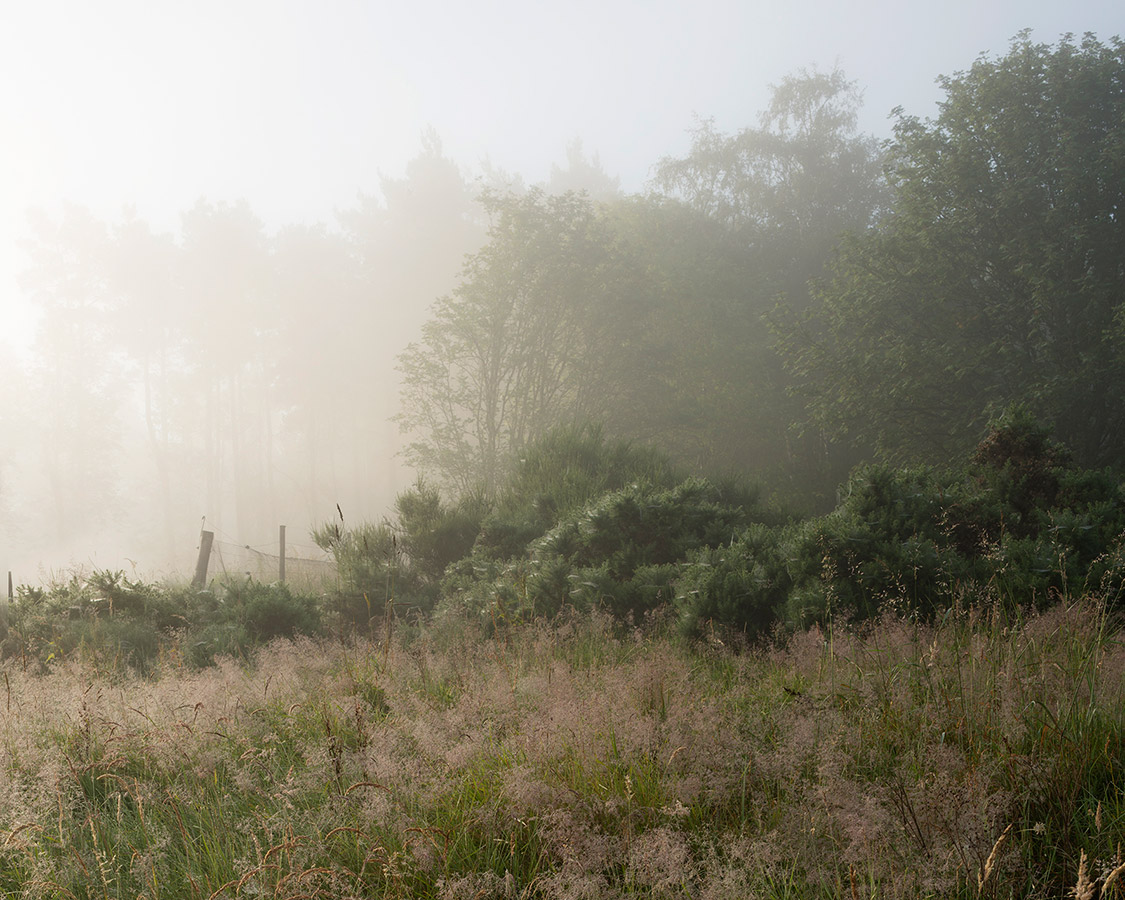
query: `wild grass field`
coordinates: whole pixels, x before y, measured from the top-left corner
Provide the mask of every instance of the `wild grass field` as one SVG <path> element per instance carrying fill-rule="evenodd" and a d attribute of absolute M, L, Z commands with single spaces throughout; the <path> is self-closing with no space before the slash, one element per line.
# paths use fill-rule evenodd
<path fill-rule="evenodd" d="M 1022 614 L 986 604 L 958 606 L 930 625 L 889 615 L 854 626 L 842 621 L 745 648 L 728 633 L 690 642 L 657 615 L 635 627 L 592 613 L 483 631 L 475 620 L 440 615 L 426 625 L 376 625 L 363 636 L 278 639 L 244 656 L 201 667 L 173 640 L 144 672 L 78 647 L 43 668 L 11 655 L 4 664 L 0 712 L 0 892 L 10 897 L 141 898 L 707 898 L 1121 897 L 1125 827 L 1125 647 L 1120 620 L 1090 595 Z"/>

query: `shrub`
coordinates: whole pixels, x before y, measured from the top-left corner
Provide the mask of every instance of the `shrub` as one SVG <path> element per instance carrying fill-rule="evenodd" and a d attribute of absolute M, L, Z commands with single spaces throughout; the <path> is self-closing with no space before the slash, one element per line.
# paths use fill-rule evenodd
<path fill-rule="evenodd" d="M 765 633 L 772 627 L 790 592 L 793 582 L 783 546 L 783 531 L 760 524 L 753 524 L 739 534 L 737 539 L 724 546 L 700 549 L 690 555 L 688 563 L 681 567 L 676 584 L 677 603 L 683 628 L 690 635 L 699 635 L 707 624 L 717 624 L 737 630 L 753 638 Z"/>
<path fill-rule="evenodd" d="M 469 494 L 452 504 L 444 503 L 437 489 L 419 480 L 413 487 L 396 498 L 395 507 L 397 516 L 396 531 L 401 539 L 401 544 L 414 576 L 429 592 L 434 593 L 448 565 L 466 556 L 471 550 L 480 530 L 487 506 L 486 501 L 479 495 Z"/>
<path fill-rule="evenodd" d="M 235 622 L 243 628 L 253 642 L 265 642 L 278 637 L 291 638 L 298 634 L 315 635 L 321 630 L 320 610 L 315 599 L 307 595 L 293 594 L 286 584 L 264 584 L 252 580 L 226 583 L 223 611 L 218 623 Z"/>
<path fill-rule="evenodd" d="M 486 619 L 554 615 L 566 605 L 584 609 L 601 606 L 619 617 L 638 616 L 674 599 L 676 568 L 693 550 L 728 543 L 758 512 L 726 504 L 722 490 L 706 480 L 688 479 L 670 488 L 638 483 L 606 493 L 568 515 L 526 548 L 526 559 L 501 561 L 479 552 L 452 569 L 444 585 L 450 606 L 467 606 Z"/>
<path fill-rule="evenodd" d="M 698 554 L 681 571 L 677 587 L 684 626 L 695 633 L 705 621 L 759 633 L 770 626 L 770 609 L 792 630 L 839 615 L 855 620 L 868 619 L 887 607 L 929 620 L 969 593 L 1000 600 L 1012 606 L 1042 605 L 1073 592 L 1096 588 L 1114 602 L 1120 595 L 1123 576 L 1121 543 L 1125 528 L 1125 500 L 1120 479 L 1109 472 L 1082 471 L 1069 467 L 1069 454 L 1017 408 L 998 419 L 962 470 L 871 465 L 856 470 L 843 488 L 835 511 L 782 529 L 756 528 L 744 533 L 728 547 Z"/>
<path fill-rule="evenodd" d="M 253 647 L 277 637 L 317 634 L 321 626 L 321 611 L 316 598 L 293 593 L 287 585 L 267 585 L 251 581 L 221 582 L 215 590 L 198 591 L 181 585 L 165 585 L 129 580 L 120 572 L 96 570 L 88 575 L 78 572 L 42 587 L 20 586 L 17 601 L 10 606 L 0 642 L 0 655 L 43 668 L 76 654 L 106 669 L 128 668 L 148 673 L 166 648 L 180 647 L 189 663 L 208 666 L 218 654 L 244 655 Z"/>
<path fill-rule="evenodd" d="M 525 449 L 513 466 L 501 488 L 493 511 L 483 522 L 476 546 L 477 552 L 502 559 L 510 559 L 525 554 L 529 544 L 546 533 L 562 519 L 605 494 L 638 482 L 670 489 L 683 478 L 668 458 L 658 451 L 623 440 L 607 440 L 599 426 L 584 424 L 557 427 Z"/>

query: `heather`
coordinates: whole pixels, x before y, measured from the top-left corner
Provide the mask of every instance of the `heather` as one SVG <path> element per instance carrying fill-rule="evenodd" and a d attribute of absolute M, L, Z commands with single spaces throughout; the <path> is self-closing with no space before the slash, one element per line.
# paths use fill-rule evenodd
<path fill-rule="evenodd" d="M 981 598 L 928 624 L 887 613 L 863 624 L 835 621 L 749 648 L 718 634 L 688 644 L 659 616 L 632 627 L 598 613 L 484 630 L 475 620 L 447 617 L 412 626 L 386 619 L 363 636 L 275 639 L 242 657 L 199 669 L 172 643 L 147 674 L 76 652 L 37 668 L 11 657 L 4 665 L 0 885 L 10 896 L 137 897 L 959 897 L 1057 897 L 1079 881 L 1119 896 L 1120 841 L 1125 831 L 1125 654 L 1120 621 L 1091 595 L 1020 613 Z"/>

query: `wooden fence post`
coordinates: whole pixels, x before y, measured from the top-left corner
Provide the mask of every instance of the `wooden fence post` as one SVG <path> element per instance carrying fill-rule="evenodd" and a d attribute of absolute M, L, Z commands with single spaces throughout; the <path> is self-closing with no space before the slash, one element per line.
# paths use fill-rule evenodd
<path fill-rule="evenodd" d="M 284 585 L 286 576 L 285 568 L 286 562 L 286 525 L 279 525 L 279 582 Z"/>
<path fill-rule="evenodd" d="M 199 552 L 195 573 L 192 584 L 197 589 L 202 589 L 206 584 L 208 564 L 214 536 L 213 532 L 204 530 L 201 533 Z"/>

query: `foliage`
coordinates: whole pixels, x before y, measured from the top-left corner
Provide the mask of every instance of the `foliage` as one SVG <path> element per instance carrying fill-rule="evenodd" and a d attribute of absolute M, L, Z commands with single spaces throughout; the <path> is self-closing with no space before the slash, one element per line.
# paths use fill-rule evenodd
<path fill-rule="evenodd" d="M 872 442 L 888 458 L 944 463 L 963 451 L 995 412 L 1019 400 L 1056 430 L 1084 466 L 1121 465 L 1125 434 L 1121 331 L 1125 275 L 1120 264 L 1125 161 L 1121 150 L 1125 129 L 1125 43 L 1116 38 L 1106 46 L 1088 35 L 1078 44 L 1068 35 L 1053 46 L 1033 43 L 1024 32 L 1001 59 L 980 57 L 969 70 L 941 80 L 946 95 L 936 120 L 924 122 L 900 112 L 888 160 L 894 200 L 874 232 L 850 239 L 818 294 L 820 304 L 802 323 L 783 328 L 789 371 L 802 384 L 815 420 L 835 434 Z"/>
<path fill-rule="evenodd" d="M 605 378 L 597 360 L 611 358 L 618 335 L 606 329 L 606 310 L 615 309 L 615 241 L 598 209 L 583 195 L 550 196 L 534 189 L 522 195 L 486 193 L 481 201 L 492 219 L 488 245 L 466 260 L 459 287 L 435 304 L 431 320 L 424 325 L 422 343 L 412 345 L 398 358 L 404 381 L 401 428 L 415 436 L 405 456 L 414 465 L 457 493 L 477 491 L 492 499 L 504 468 L 528 443 L 557 423 L 586 418 L 601 412 L 616 386 Z"/>
<path fill-rule="evenodd" d="M 767 251 L 806 254 L 793 272 L 777 271 L 774 275 L 792 276 L 792 286 L 801 291 L 804 281 L 819 270 L 841 232 L 865 230 L 886 200 L 878 147 L 874 139 L 856 132 L 862 92 L 838 67 L 830 72 L 802 71 L 785 77 L 773 90 L 769 107 L 760 115 L 760 125 L 726 136 L 715 131 L 712 121 L 705 121 L 694 130 L 692 152 L 683 159 L 665 158 L 659 165 L 656 180 L 660 186 L 729 227 L 742 231 L 747 242 L 772 244 Z M 796 234 L 817 242 L 815 246 L 790 246 Z"/>
<path fill-rule="evenodd" d="M 486 506 L 480 498 L 468 494 L 453 504 L 445 503 L 436 489 L 421 479 L 395 499 L 396 520 L 346 527 L 342 521 L 326 523 L 313 530 L 312 537 L 319 546 L 332 553 L 336 561 L 340 587 L 333 595 L 331 605 L 340 625 L 369 625 L 375 617 L 396 609 L 400 613 L 430 612 L 437 601 L 441 578 L 447 565 L 469 553 L 480 529 Z"/>
<path fill-rule="evenodd" d="M 676 584 L 684 626 L 694 634 L 711 623 L 761 636 L 779 622 L 794 630 L 841 615 L 856 621 L 870 619 L 887 609 L 928 620 L 980 593 L 1012 606 L 1043 605 L 1076 592 L 1099 591 L 1112 605 L 1119 601 L 1122 576 L 1120 552 L 1125 532 L 1125 493 L 1120 478 L 1108 472 L 1083 470 L 1070 464 L 1069 456 L 1025 410 L 1016 407 L 999 417 L 962 469 L 873 465 L 859 468 L 848 481 L 833 512 L 777 529 L 751 528 L 724 547 L 696 555 L 682 570 Z"/>
<path fill-rule="evenodd" d="M 459 287 L 437 303 L 421 339 L 400 357 L 405 412 L 399 422 L 413 440 L 405 456 L 454 495 L 476 490 L 493 500 L 506 467 L 552 426 L 584 421 L 602 421 L 613 436 L 645 440 L 696 471 L 734 470 L 775 471 L 803 466 L 805 480 L 818 470 L 817 491 L 844 460 L 825 460 L 822 441 L 798 439 L 788 428 L 801 413 L 788 396 L 764 317 L 783 294 L 790 309 L 807 306 L 807 280 L 819 274 L 843 230 L 867 228 L 881 204 L 882 185 L 875 142 L 856 133 L 858 91 L 839 73 L 801 73 L 778 86 L 761 126 L 728 138 L 703 125 L 687 158 L 661 162 L 657 183 L 669 196 L 614 197 L 597 204 L 586 195 L 484 194 L 483 205 L 493 220 L 487 245 L 467 260 Z"/>
<path fill-rule="evenodd" d="M 402 548 L 410 563 L 412 574 L 427 587 L 435 589 L 448 565 L 469 553 L 480 531 L 487 508 L 484 498 L 471 494 L 462 496 L 456 503 L 448 504 L 443 501 L 437 489 L 420 479 L 413 488 L 396 497 L 396 533 L 400 535 Z"/>
<path fill-rule="evenodd" d="M 702 549 L 690 554 L 677 574 L 675 588 L 681 613 L 681 624 L 685 632 L 697 636 L 716 624 L 754 638 L 770 633 L 777 623 L 779 611 L 785 609 L 795 582 L 786 557 L 787 548 L 778 545 L 786 538 L 778 529 L 755 523 L 724 545 Z"/>
<path fill-rule="evenodd" d="M 397 611 L 402 612 L 425 600 L 418 588 L 417 581 L 399 545 L 397 533 L 388 522 L 362 523 L 353 527 L 347 527 L 341 522 L 325 523 L 313 530 L 311 536 L 318 546 L 332 553 L 336 563 L 340 586 L 329 598 L 328 607 L 337 627 L 343 629 L 372 627 L 376 619 L 393 614 L 399 598 L 403 600 Z"/>
<path fill-rule="evenodd" d="M 263 584 L 254 580 L 232 581 L 226 583 L 222 600 L 229 612 L 227 617 L 241 625 L 256 642 L 264 642 L 277 638 L 294 638 L 299 635 L 316 635 L 320 629 L 320 609 L 315 598 L 306 595 L 294 594 L 286 584 Z"/>
<path fill-rule="evenodd" d="M 71 658 L 90 659 L 108 671 L 128 667 L 143 673 L 154 670 L 165 657 L 181 655 L 194 665 L 211 665 L 217 655 L 242 655 L 275 638 L 318 634 L 321 630 L 321 608 L 316 598 L 291 591 L 287 585 L 235 580 L 214 583 L 211 589 L 199 591 L 183 586 L 159 584 L 130 579 L 122 571 L 96 570 L 89 573 L 75 572 L 42 588 L 21 585 L 0 629 L 0 656 L 37 669 L 49 668 Z"/>
<path fill-rule="evenodd" d="M 528 544 L 545 533 L 564 516 L 588 504 L 606 492 L 619 490 L 636 481 L 670 488 L 684 477 L 666 456 L 653 448 L 622 439 L 608 439 L 599 425 L 587 424 L 557 426 L 529 445 L 508 471 L 500 489 L 493 511 L 484 519 L 475 549 L 480 554 L 508 559 L 525 554 Z"/>
<path fill-rule="evenodd" d="M 830 508 L 833 491 L 866 449 L 828 444 L 818 424 L 811 427 L 801 399 L 791 395 L 792 379 L 783 369 L 769 322 L 778 315 L 796 315 L 810 306 L 810 283 L 821 276 L 844 235 L 865 232 L 880 216 L 888 201 L 879 143 L 856 129 L 862 93 L 838 68 L 830 72 L 802 71 L 786 77 L 776 86 L 758 125 L 727 135 L 705 121 L 694 131 L 691 153 L 680 159 L 664 159 L 657 168 L 656 184 L 711 221 L 711 227 L 695 225 L 694 232 L 708 241 L 707 262 L 694 270 L 695 291 L 678 328 L 694 339 L 695 360 L 677 361 L 697 419 L 693 430 L 703 445 L 690 460 L 706 470 L 728 467 L 766 478 L 778 493 L 813 510 Z M 664 250 L 677 278 L 692 272 L 692 257 Z"/>
<path fill-rule="evenodd" d="M 564 516 L 550 530 L 527 545 L 524 558 L 511 558 L 505 565 L 478 552 L 451 569 L 445 584 L 447 607 L 469 608 L 489 620 L 510 620 L 540 615 L 553 616 L 566 606 L 584 610 L 602 606 L 619 618 L 638 618 L 672 600 L 675 566 L 693 550 L 729 542 L 752 518 L 770 516 L 758 507 L 754 495 L 744 491 L 734 495 L 703 479 L 688 479 L 667 489 L 640 482 L 602 494 Z"/>

